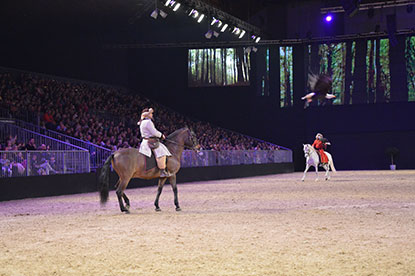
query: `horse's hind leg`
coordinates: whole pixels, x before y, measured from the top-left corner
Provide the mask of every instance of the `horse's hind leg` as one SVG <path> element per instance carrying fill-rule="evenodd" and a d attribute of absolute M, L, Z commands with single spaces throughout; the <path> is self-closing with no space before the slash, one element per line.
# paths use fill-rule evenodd
<path fill-rule="evenodd" d="M 158 185 L 158 189 L 156 198 L 154 204 L 156 208 L 154 209 L 157 211 L 161 211 L 161 209 L 159 207 L 159 198 L 162 192 L 163 188 L 164 185 L 167 179 L 168 178 L 159 178 Z"/>
<path fill-rule="evenodd" d="M 129 210 L 130 208 L 130 203 L 129 199 L 126 195 L 124 191 L 123 193 L 123 198 L 126 205 L 125 207 Z"/>
<path fill-rule="evenodd" d="M 169 178 L 169 181 L 172 187 L 172 189 L 174 193 L 174 203 L 176 207 L 176 211 L 181 211 L 181 209 L 179 205 L 178 198 L 178 192 L 176 180 L 176 175 L 174 175 Z"/>
<path fill-rule="evenodd" d="M 126 179 L 120 179 L 119 185 L 118 186 L 116 190 L 117 197 L 118 199 L 121 212 L 124 212 L 129 213 L 129 212 L 128 208 L 125 207 L 123 201 L 123 196 L 125 200 L 126 197 L 127 199 L 126 201 L 127 205 L 128 206 L 129 206 L 129 202 L 128 198 L 125 196 L 124 192 L 127 186 L 130 179 L 130 178 Z"/>
<path fill-rule="evenodd" d="M 330 178 L 329 171 L 330 169 L 328 164 L 326 165 L 324 166 L 326 167 L 324 167 L 326 171 L 325 178 L 325 180 L 329 180 Z"/>

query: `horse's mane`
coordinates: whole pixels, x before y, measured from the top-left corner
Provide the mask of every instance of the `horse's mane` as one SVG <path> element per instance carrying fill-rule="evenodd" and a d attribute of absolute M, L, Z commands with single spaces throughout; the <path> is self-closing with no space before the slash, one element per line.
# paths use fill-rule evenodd
<path fill-rule="evenodd" d="M 173 139 L 176 138 L 178 134 L 187 129 L 189 128 L 185 127 L 182 127 L 184 128 L 181 128 L 177 130 L 176 130 L 170 134 L 165 138 L 169 139 Z"/>

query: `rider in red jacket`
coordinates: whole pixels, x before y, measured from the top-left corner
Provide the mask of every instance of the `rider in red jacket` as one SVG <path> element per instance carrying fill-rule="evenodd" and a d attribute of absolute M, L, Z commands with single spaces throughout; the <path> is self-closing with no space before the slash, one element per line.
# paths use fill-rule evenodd
<path fill-rule="evenodd" d="M 328 158 L 324 151 L 327 147 L 327 145 L 331 145 L 329 144 L 331 143 L 326 140 L 321 133 L 319 133 L 316 135 L 316 139 L 313 143 L 312 146 L 319 152 L 322 164 L 327 164 L 328 162 Z"/>

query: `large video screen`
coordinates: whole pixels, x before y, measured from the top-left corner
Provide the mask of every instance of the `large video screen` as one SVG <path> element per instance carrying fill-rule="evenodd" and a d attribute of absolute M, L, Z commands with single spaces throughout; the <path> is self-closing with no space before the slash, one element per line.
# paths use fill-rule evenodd
<path fill-rule="evenodd" d="M 415 101 L 415 36 L 411 36 L 413 37 L 408 37 L 406 38 L 406 42 L 405 55 L 407 63 L 407 72 L 408 94 L 408 100 L 411 101 Z"/>
<path fill-rule="evenodd" d="M 239 48 L 221 48 L 199 49 L 190 49 L 188 55 L 188 83 L 189 87 L 225 86 L 245 86 L 250 84 L 249 78 L 250 70 L 250 54 L 241 47 Z"/>
<path fill-rule="evenodd" d="M 279 47 L 280 65 L 280 107 L 288 107 L 293 105 L 293 77 L 294 79 L 293 72 L 293 48 L 289 46 Z"/>

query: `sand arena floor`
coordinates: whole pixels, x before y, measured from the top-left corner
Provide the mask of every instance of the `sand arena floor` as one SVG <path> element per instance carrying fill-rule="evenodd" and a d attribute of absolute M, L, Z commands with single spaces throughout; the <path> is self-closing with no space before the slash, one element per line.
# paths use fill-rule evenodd
<path fill-rule="evenodd" d="M 415 171 L 340 171 L 329 181 L 314 182 L 314 174 L 310 173 L 303 184 L 300 173 L 206 182 L 198 182 L 179 185 L 179 198 L 183 212 L 176 212 L 173 203 L 173 196 L 170 186 L 166 185 L 160 200 L 161 212 L 155 213 L 153 203 L 156 193 L 156 187 L 126 190 L 132 204 L 130 215 L 120 213 L 114 192 L 110 192 L 110 201 L 104 208 L 99 207 L 98 193 L 0 202 L 0 275 L 98 275 L 213 275 L 366 275 L 415 275 Z"/>

